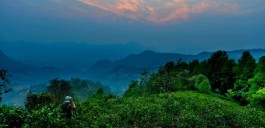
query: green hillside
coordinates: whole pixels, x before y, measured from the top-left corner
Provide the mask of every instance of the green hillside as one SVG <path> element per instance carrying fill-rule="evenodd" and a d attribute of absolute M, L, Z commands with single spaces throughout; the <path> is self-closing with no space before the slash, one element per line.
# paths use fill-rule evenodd
<path fill-rule="evenodd" d="M 187 91 L 179 92 L 136 97 L 122 98 L 109 98 L 102 96 L 91 98 L 81 103 L 76 103 L 77 108 L 74 113 L 74 116 L 71 120 L 63 118 L 61 114 L 61 110 L 59 106 L 50 105 L 28 112 L 20 108 L 14 108 L 3 106 L 0 110 L 1 114 L 1 125 L 18 125 L 20 124 L 24 127 L 67 127 L 65 126 L 74 127 L 196 127 L 200 128 L 205 127 L 247 127 L 245 128 L 254 127 L 265 127 L 265 113 L 257 109 L 248 107 L 243 107 L 234 102 L 223 99 L 215 95 L 198 93 L 199 92 Z"/>

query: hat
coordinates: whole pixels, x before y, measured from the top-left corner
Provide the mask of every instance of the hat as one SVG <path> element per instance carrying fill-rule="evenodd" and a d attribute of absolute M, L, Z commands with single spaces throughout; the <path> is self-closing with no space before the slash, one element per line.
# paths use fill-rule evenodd
<path fill-rule="evenodd" d="M 72 97 L 70 96 L 66 96 L 65 99 L 65 101 L 71 101 L 72 99 Z"/>

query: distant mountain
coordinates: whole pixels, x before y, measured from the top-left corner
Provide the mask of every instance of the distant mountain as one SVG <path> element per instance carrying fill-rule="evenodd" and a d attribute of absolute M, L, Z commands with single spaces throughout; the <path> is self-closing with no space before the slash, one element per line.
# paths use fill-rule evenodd
<path fill-rule="evenodd" d="M 92 67 L 92 69 L 106 69 L 113 68 L 119 66 L 131 67 L 138 68 L 153 68 L 158 67 L 164 64 L 169 61 L 176 61 L 181 60 L 187 62 L 197 59 L 200 61 L 206 60 L 207 59 L 211 56 L 213 52 L 204 52 L 194 55 L 189 55 L 174 53 L 163 53 L 155 52 L 150 50 L 146 50 L 139 54 L 131 54 L 127 56 L 126 57 L 116 61 L 105 60 L 101 60 L 95 63 Z M 227 52 L 230 58 L 236 60 L 236 61 L 241 57 L 243 52 L 245 51 L 249 51 L 257 61 L 261 56 L 265 56 L 265 49 L 252 49 L 250 50 L 241 50 L 229 51 Z"/>
<path fill-rule="evenodd" d="M 36 66 L 22 63 L 13 59 L 8 56 L 1 50 L 0 51 L 0 69 L 7 69 L 10 75 L 11 75 L 10 79 L 12 82 L 13 86 L 16 86 L 16 84 L 35 83 L 33 84 L 44 82 L 42 81 L 47 81 L 56 77 L 64 77 L 72 75 L 72 76 L 76 75 L 74 73 L 78 72 L 78 70 L 69 68 L 65 69 L 66 68 L 60 68 Z"/>
<path fill-rule="evenodd" d="M 251 49 L 247 50 L 239 50 L 229 51 L 228 53 L 230 58 L 235 59 L 233 60 L 237 60 L 243 55 L 241 54 L 245 51 L 249 51 L 251 54 L 256 60 L 257 61 L 259 61 L 259 58 L 263 56 L 265 56 L 265 49 Z"/>
<path fill-rule="evenodd" d="M 21 41 L 19 42 L 0 42 L 0 46 L 2 50 L 12 58 L 24 63 L 39 66 L 50 66 L 58 68 L 86 68 L 99 60 L 106 59 L 112 60 L 116 60 L 122 58 L 131 53 L 138 53 L 145 49 L 143 46 L 137 43 L 117 44 L 96 44 L 78 43 L 70 42 L 50 43 L 52 44 L 46 43 L 37 43 Z"/>
<path fill-rule="evenodd" d="M 101 60 L 92 65 L 91 70 L 98 70 L 98 71 L 102 70 L 111 69 L 119 67 L 125 67 L 142 68 L 140 69 L 149 68 L 157 68 L 169 61 L 176 61 L 181 60 L 187 62 L 191 61 L 195 59 L 204 60 L 210 57 L 211 53 L 207 52 L 204 52 L 197 55 L 187 55 L 175 53 L 163 53 L 155 52 L 150 50 L 146 50 L 138 54 L 131 54 L 119 60 L 115 61 L 105 60 Z"/>
<path fill-rule="evenodd" d="M 27 70 L 31 68 L 31 67 L 20 62 L 14 60 L 10 58 L 4 53 L 2 52 L 4 51 L 0 50 L 0 68 L 7 69 L 10 71 L 14 72 L 18 72 L 23 70 Z"/>
<path fill-rule="evenodd" d="M 62 78 L 69 76 L 74 77 L 75 70 L 67 69 L 59 69 L 51 67 L 42 67 L 30 65 L 25 64 L 15 60 L 6 55 L 1 49 L 0 52 L 0 69 L 8 69 L 9 79 L 12 82 L 7 86 L 12 88 L 14 90 L 2 96 L 4 97 L 3 103 L 10 103 L 10 102 L 23 104 L 24 100 L 24 99 L 28 89 L 34 85 L 37 85 L 41 83 L 45 83 L 52 79 L 59 77 Z M 37 91 L 43 91 L 46 87 L 47 86 L 42 84 L 42 86 L 35 87 L 39 90 Z"/>
<path fill-rule="evenodd" d="M 156 71 L 160 66 L 164 65 L 167 61 L 172 61 L 177 62 L 175 61 L 181 60 L 187 62 L 197 59 L 200 61 L 206 60 L 207 59 L 211 56 L 213 52 L 204 52 L 194 55 L 189 55 L 174 53 L 161 53 L 148 50 L 146 50 L 139 54 L 131 54 L 117 61 L 103 60 L 97 62 L 87 71 L 87 75 L 96 79 L 102 80 L 107 82 L 109 84 L 114 83 L 118 83 L 115 86 L 118 88 L 126 88 L 131 80 L 139 78 L 140 73 L 145 69 L 152 71 Z M 265 49 L 251 49 L 249 50 L 243 50 L 229 51 L 227 52 L 230 58 L 235 59 L 236 61 L 241 57 L 243 52 L 246 51 L 250 51 L 250 52 L 254 57 L 257 61 L 261 56 L 265 56 Z"/>

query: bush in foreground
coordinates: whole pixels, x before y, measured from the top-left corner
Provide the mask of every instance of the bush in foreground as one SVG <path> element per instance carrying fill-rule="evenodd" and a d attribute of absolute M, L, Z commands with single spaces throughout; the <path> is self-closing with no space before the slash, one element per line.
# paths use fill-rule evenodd
<path fill-rule="evenodd" d="M 187 91 L 189 92 L 181 92 L 144 96 L 113 99 L 108 99 L 103 97 L 99 98 L 91 98 L 81 103 L 76 103 L 77 108 L 71 121 L 68 120 L 61 116 L 60 106 L 46 106 L 40 109 L 31 111 L 33 113 L 27 113 L 26 118 L 21 122 L 24 122 L 23 127 L 66 127 L 66 125 L 70 127 L 199 127 L 197 128 L 206 127 L 222 128 L 227 127 L 263 127 L 265 123 L 265 114 L 263 111 L 253 108 L 247 107 L 243 107 L 233 102 L 221 99 L 215 96 L 212 96 L 208 94 L 202 94 L 195 92 Z"/>

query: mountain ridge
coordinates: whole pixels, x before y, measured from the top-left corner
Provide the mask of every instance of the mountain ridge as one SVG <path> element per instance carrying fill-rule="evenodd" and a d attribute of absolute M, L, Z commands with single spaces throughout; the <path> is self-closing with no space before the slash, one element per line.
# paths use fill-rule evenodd
<path fill-rule="evenodd" d="M 33 42 L 19 41 L 17 42 L 0 42 L 0 47 L 6 54 L 14 59 L 27 64 L 39 66 L 49 66 L 59 68 L 85 68 L 89 66 L 99 60 L 106 59 L 114 60 L 117 59 L 122 58 L 127 55 L 131 53 L 138 53 L 146 48 L 138 43 L 130 42 L 123 44 L 92 44 L 88 43 L 68 42 L 46 43 L 39 43 Z"/>
<path fill-rule="evenodd" d="M 111 64 L 114 66 L 123 66 L 136 67 L 134 66 L 141 68 L 149 68 L 147 67 L 151 65 L 145 65 L 142 63 L 150 62 L 148 63 L 157 62 L 159 63 L 153 65 L 158 66 L 165 63 L 169 61 L 176 61 L 181 60 L 187 62 L 197 59 L 200 61 L 201 61 L 205 60 L 209 58 L 213 52 L 210 52 L 206 51 L 196 54 L 187 54 L 173 53 L 169 53 L 157 52 L 150 50 L 144 50 L 144 51 L 138 54 L 130 54 L 123 58 L 115 61 L 106 60 L 100 60 L 92 65 L 93 68 L 97 67 L 96 65 L 100 64 L 101 65 L 106 65 L 104 66 L 108 65 L 103 63 L 106 62 L 109 64 Z M 260 49 L 262 48 L 258 49 L 244 49 L 228 51 L 227 52 L 230 58 L 230 59 L 234 59 L 236 61 L 239 59 L 244 51 L 249 51 L 258 62 L 259 57 L 264 56 L 265 56 L 265 49 Z M 143 64 L 144 66 L 139 66 L 139 64 Z M 156 61 L 154 60 L 159 60 L 160 58 L 160 61 Z M 138 62 L 133 62 L 133 61 L 137 61 Z"/>
<path fill-rule="evenodd" d="M 127 56 L 121 59 L 114 61 L 105 60 L 99 61 L 97 62 L 88 69 L 85 73 L 85 75 L 98 80 L 103 81 L 109 85 L 113 83 L 118 83 L 113 86 L 116 86 L 116 88 L 126 88 L 130 81 L 139 78 L 140 75 L 142 71 L 147 70 L 151 72 L 156 71 L 163 65 L 169 61 L 175 61 L 173 62 L 179 61 L 190 62 L 193 60 L 197 59 L 200 61 L 208 60 L 213 52 L 204 52 L 206 51 L 193 55 L 188 55 L 176 53 L 162 53 L 149 50 L 146 50 L 138 54 L 130 54 Z M 261 56 L 265 56 L 265 49 L 241 49 L 243 50 L 239 50 L 227 51 L 227 52 L 230 58 L 230 59 L 234 59 L 236 61 L 241 57 L 243 52 L 245 51 L 249 51 L 257 61 Z"/>
<path fill-rule="evenodd" d="M 24 69 L 28 69 L 31 67 L 29 66 L 28 66 L 18 61 L 14 60 L 9 57 L 0 49 L 0 60 L 1 64 L 0 62 L 0 67 L 3 68 L 13 71 L 16 71 Z"/>

